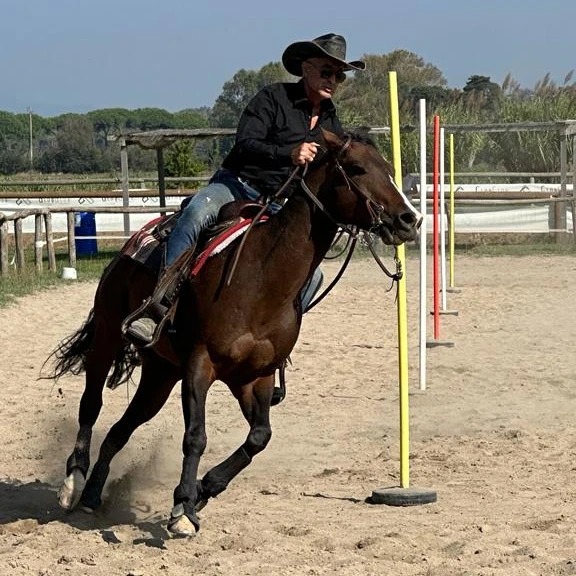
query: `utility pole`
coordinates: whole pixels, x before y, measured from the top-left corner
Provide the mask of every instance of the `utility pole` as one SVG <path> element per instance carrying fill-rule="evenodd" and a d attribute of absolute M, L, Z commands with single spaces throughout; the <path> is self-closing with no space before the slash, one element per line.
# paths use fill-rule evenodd
<path fill-rule="evenodd" d="M 27 110 L 29 117 L 29 154 L 30 170 L 33 171 L 33 128 L 32 111 L 30 107 L 28 107 Z"/>

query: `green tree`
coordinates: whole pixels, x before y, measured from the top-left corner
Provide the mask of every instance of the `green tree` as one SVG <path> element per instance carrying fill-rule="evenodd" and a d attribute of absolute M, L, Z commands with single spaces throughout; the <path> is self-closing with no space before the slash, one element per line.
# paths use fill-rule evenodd
<path fill-rule="evenodd" d="M 29 131 L 29 120 L 27 114 L 15 114 L 8 112 L 0 111 L 0 138 L 8 140 L 13 139 L 24 139 L 28 137 Z"/>
<path fill-rule="evenodd" d="M 103 147 L 107 147 L 109 143 L 108 137 L 113 134 L 119 134 L 126 126 L 131 117 L 131 111 L 121 108 L 109 108 L 107 109 L 101 109 L 89 112 L 86 115 L 88 119 L 92 123 L 93 129 L 97 136 L 96 142 Z"/>
<path fill-rule="evenodd" d="M 257 71 L 240 69 L 231 80 L 225 83 L 222 92 L 218 97 L 209 117 L 210 125 L 214 127 L 235 128 L 244 109 L 256 93 L 264 87 L 273 83 L 287 81 L 294 78 L 285 71 L 280 62 L 270 62 Z"/>
<path fill-rule="evenodd" d="M 499 85 L 491 81 L 489 76 L 472 75 L 468 80 L 463 89 L 463 97 L 466 101 L 469 107 L 474 107 L 485 112 L 489 118 L 499 110 L 502 99 L 502 91 Z"/>
<path fill-rule="evenodd" d="M 173 114 L 173 124 L 174 128 L 183 129 L 205 128 L 209 126 L 208 119 L 208 110 L 205 108 L 198 109 L 185 109 Z"/>
<path fill-rule="evenodd" d="M 366 63 L 366 71 L 357 72 L 343 85 L 336 98 L 340 116 L 346 125 L 386 126 L 390 124 L 389 117 L 390 102 L 389 97 L 389 73 L 393 71 L 397 72 L 398 95 L 401 108 L 408 116 L 404 121 L 412 121 L 414 114 L 412 93 L 415 88 L 436 87 L 445 87 L 447 82 L 442 73 L 437 67 L 424 61 L 420 56 L 405 50 L 397 50 L 388 54 L 380 55 L 366 55 L 362 58 Z"/>
<path fill-rule="evenodd" d="M 457 100 L 460 95 L 460 91 L 437 86 L 424 86 L 418 85 L 409 89 L 404 105 L 404 109 L 408 109 L 412 113 L 417 110 L 421 99 L 426 100 L 427 109 L 434 110 L 441 106 Z"/>
<path fill-rule="evenodd" d="M 23 149 L 23 147 L 14 142 L 7 142 L 0 138 L 0 174 L 9 175 L 24 171 L 29 168 L 29 161 L 27 158 L 27 150 Z"/>
<path fill-rule="evenodd" d="M 61 123 L 58 128 L 55 140 L 47 150 L 43 152 L 38 162 L 38 167 L 45 172 L 81 173 L 105 171 L 109 170 L 110 166 L 105 164 L 102 154 L 94 143 L 94 135 L 91 123 L 85 115 L 69 114 L 61 116 Z"/>
<path fill-rule="evenodd" d="M 25 123 L 23 120 L 23 115 L 17 115 L 12 113 L 0 111 L 0 173 L 8 175 L 24 170 L 29 166 L 26 160 L 26 155 L 28 151 L 29 128 L 27 115 Z"/>
<path fill-rule="evenodd" d="M 194 152 L 194 146 L 192 140 L 179 140 L 170 146 L 167 151 L 165 165 L 165 172 L 166 176 L 175 177 L 191 177 L 198 176 L 206 170 L 206 166 L 197 158 Z M 172 186 L 176 187 L 179 183 L 174 183 Z"/>
<path fill-rule="evenodd" d="M 157 108 L 140 108 L 132 111 L 129 118 L 126 123 L 126 127 L 130 129 L 140 130 L 144 131 L 149 130 L 174 128 L 174 122 L 173 115 L 169 112 L 163 109 Z"/>

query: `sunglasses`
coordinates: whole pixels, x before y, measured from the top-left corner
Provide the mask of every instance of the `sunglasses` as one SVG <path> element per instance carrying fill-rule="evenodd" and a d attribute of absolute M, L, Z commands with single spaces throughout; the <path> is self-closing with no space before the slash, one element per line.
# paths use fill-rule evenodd
<path fill-rule="evenodd" d="M 338 70 L 328 67 L 320 67 L 309 61 L 308 60 L 308 64 L 309 64 L 319 72 L 320 78 L 325 79 L 329 79 L 334 76 L 336 83 L 340 84 L 346 80 L 346 74 L 342 71 Z"/>

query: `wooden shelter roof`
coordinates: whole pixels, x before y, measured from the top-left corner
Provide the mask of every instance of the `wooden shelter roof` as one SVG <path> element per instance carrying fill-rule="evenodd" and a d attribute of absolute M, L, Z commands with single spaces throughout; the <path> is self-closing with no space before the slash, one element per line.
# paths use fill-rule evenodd
<path fill-rule="evenodd" d="M 208 129 L 202 128 L 200 129 L 160 129 L 128 133 L 115 137 L 115 139 L 119 139 L 123 138 L 127 144 L 136 144 L 143 148 L 150 149 L 161 149 L 166 147 L 178 140 L 191 139 L 195 139 L 235 135 L 236 129 L 216 128 L 212 128 Z"/>

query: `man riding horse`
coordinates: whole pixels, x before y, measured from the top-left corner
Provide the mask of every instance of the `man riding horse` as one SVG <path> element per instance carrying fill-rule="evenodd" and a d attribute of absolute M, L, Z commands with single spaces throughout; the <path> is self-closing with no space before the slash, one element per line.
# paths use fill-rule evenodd
<path fill-rule="evenodd" d="M 112 460 L 141 425 L 156 417 L 179 382 L 184 424 L 181 477 L 173 493 L 168 530 L 173 535 L 191 537 L 201 528 L 197 512 L 218 495 L 266 448 L 272 436 L 270 409 L 274 402 L 274 376 L 293 352 L 300 332 L 306 289 L 311 290 L 310 279 L 329 251 L 341 227 L 353 235 L 358 229 L 374 234 L 386 244 L 396 245 L 415 239 L 422 217 L 395 183 L 394 169 L 368 138 L 343 133 L 330 98 L 346 70 L 362 70 L 363 62 L 346 63 L 344 38 L 330 34 L 310 42 L 297 42 L 286 49 L 283 60 L 288 71 L 303 78 L 299 82 L 269 86 L 256 96 L 242 116 L 237 144 L 209 185 L 186 204 L 168 246 L 167 266 L 155 289 L 156 277 L 128 252 L 135 235 L 104 271 L 95 294 L 93 306 L 83 326 L 60 343 L 51 355 L 55 363 L 50 379 L 85 371 L 85 385 L 79 405 L 77 438 L 66 463 L 66 476 L 58 495 L 60 505 L 68 511 L 80 506 L 93 511 L 100 507 Z M 277 200 L 286 182 L 295 185 L 299 165 L 305 167 L 297 184 L 290 188 L 281 209 L 243 236 L 240 246 L 230 245 L 205 262 L 193 278 L 183 275 L 191 257 L 190 242 L 195 242 L 201 229 L 217 217 L 220 206 L 238 198 L 274 194 L 268 199 Z M 200 478 L 199 466 L 207 445 L 206 412 L 208 393 L 216 380 L 228 386 L 250 428 L 241 444 Z M 127 382 L 138 365 L 141 371 L 137 388 L 124 413 L 106 434 L 93 467 L 90 461 L 93 429 L 103 405 L 103 389 Z M 132 317 L 151 319 L 153 349 L 138 355 L 123 335 L 123 325 L 129 325 Z M 162 331 L 162 307 L 173 309 L 172 332 Z M 234 269 L 235 259 L 241 252 L 243 265 Z M 179 305 L 171 305 L 180 283 Z M 167 281 L 176 266 L 176 284 Z"/>
<path fill-rule="evenodd" d="M 182 208 L 176 225 L 167 240 L 164 267 L 154 293 L 144 303 L 126 326 L 125 335 L 137 346 L 150 347 L 157 341 L 168 314 L 176 299 L 182 275 L 173 269 L 182 262 L 183 253 L 192 254 L 201 233 L 206 227 L 216 223 L 220 209 L 226 204 L 238 200 L 258 201 L 276 193 L 288 179 L 295 166 L 303 166 L 313 161 L 318 152 L 321 127 L 339 135 L 344 135 L 332 98 L 338 87 L 346 79 L 345 71 L 364 70 L 365 64 L 360 61 L 346 62 L 346 41 L 342 36 L 330 33 L 308 41 L 291 43 L 283 53 L 282 62 L 288 73 L 301 78 L 297 83 L 278 83 L 265 87 L 252 99 L 241 116 L 237 130 L 235 145 L 207 186 L 182 202 Z M 305 310 L 322 283 L 322 275 L 318 267 L 301 293 L 302 309 Z M 272 202 L 270 212 L 277 212 L 283 206 Z"/>

